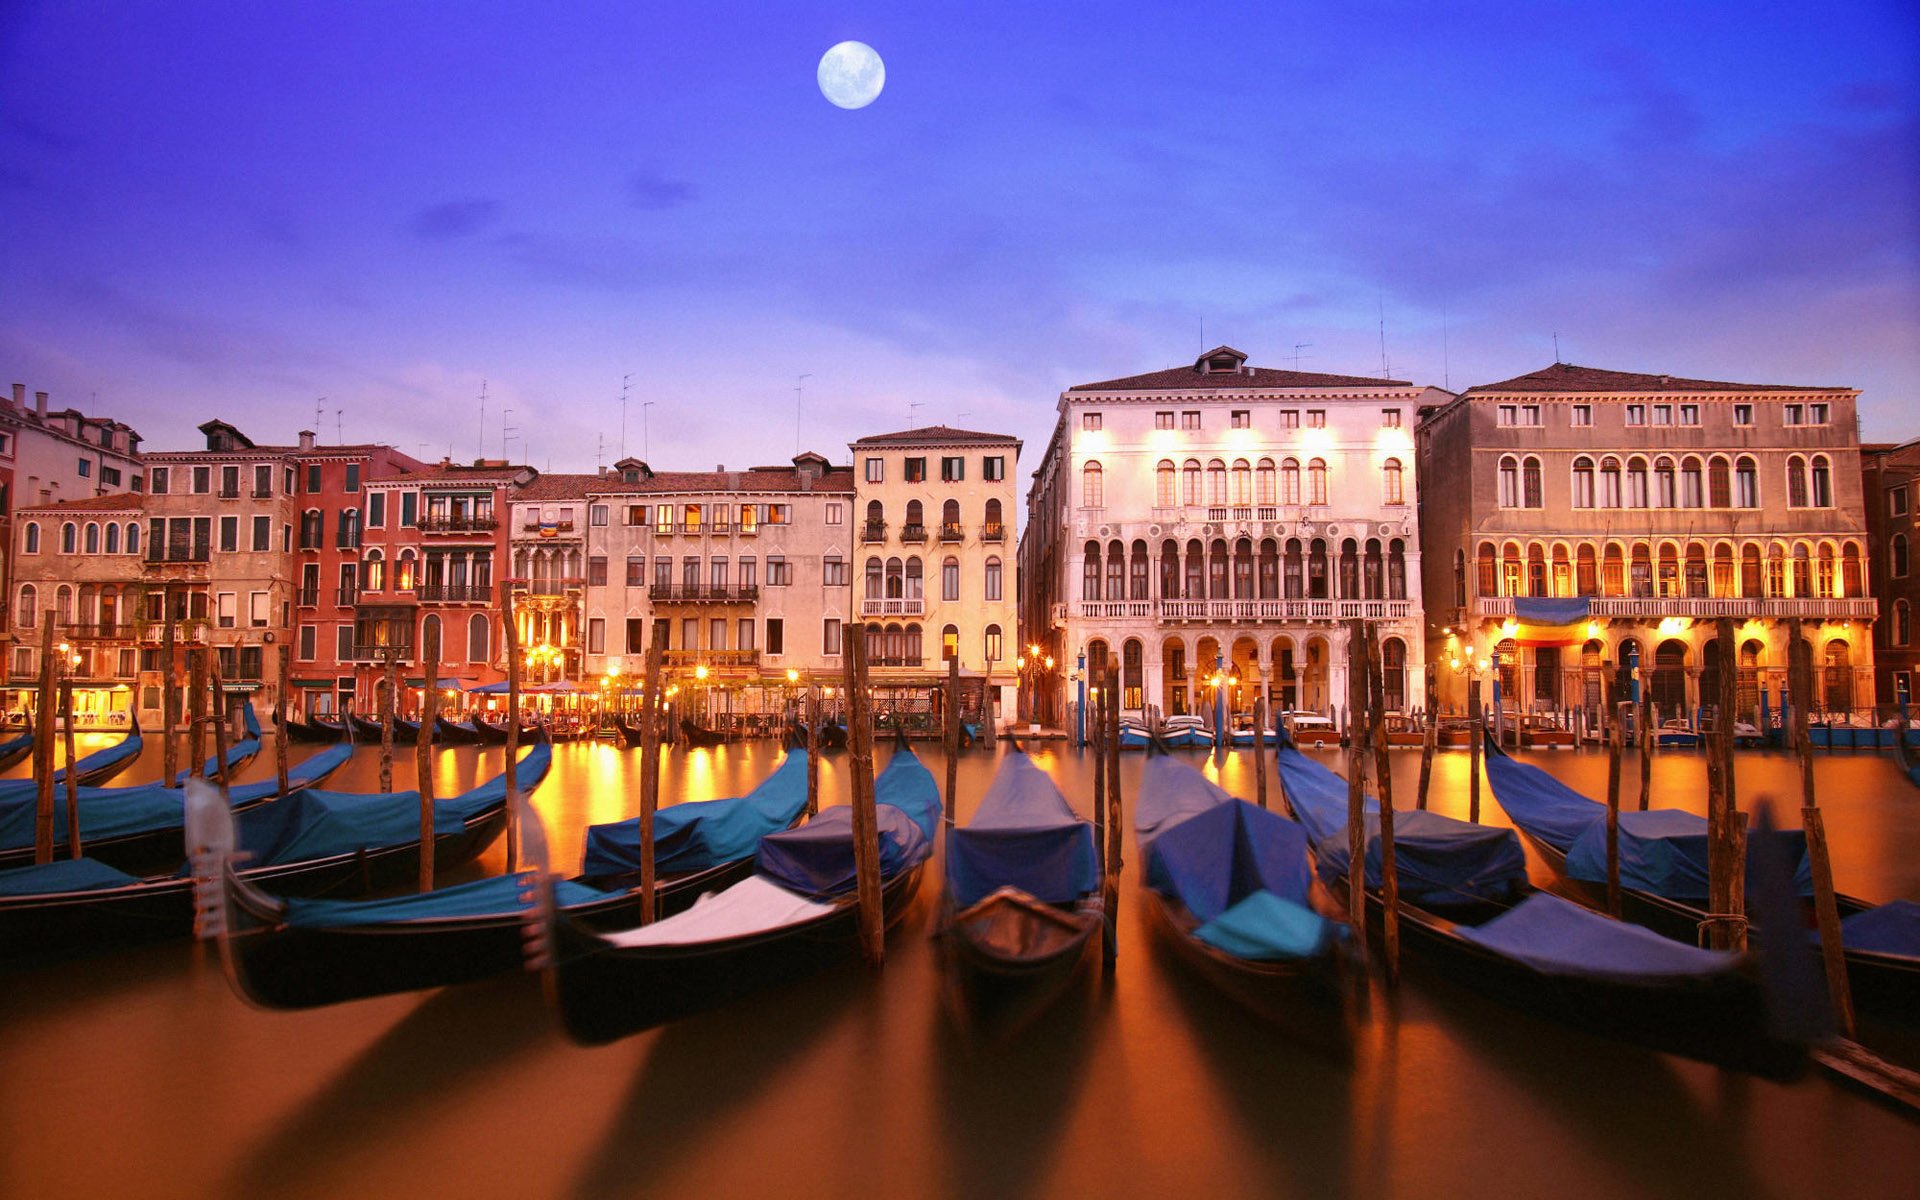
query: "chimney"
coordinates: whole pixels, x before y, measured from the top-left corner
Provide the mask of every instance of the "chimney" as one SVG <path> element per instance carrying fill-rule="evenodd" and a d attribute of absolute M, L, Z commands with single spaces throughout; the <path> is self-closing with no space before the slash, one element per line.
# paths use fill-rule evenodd
<path fill-rule="evenodd" d="M 35 405 L 37 417 L 44 420 L 47 412 L 48 400 L 48 393 L 44 391 L 35 391 Z"/>
<path fill-rule="evenodd" d="M 316 433 L 311 430 L 303 430 L 298 433 L 300 451 L 310 451 L 316 448 Z"/>
<path fill-rule="evenodd" d="M 26 389 L 24 384 L 14 383 L 11 388 L 12 396 L 12 405 L 15 410 L 25 411 Z"/>

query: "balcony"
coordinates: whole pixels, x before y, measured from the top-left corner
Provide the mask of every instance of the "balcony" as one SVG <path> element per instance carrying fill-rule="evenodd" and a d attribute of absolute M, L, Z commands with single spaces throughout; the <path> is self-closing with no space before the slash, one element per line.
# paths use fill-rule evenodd
<path fill-rule="evenodd" d="M 459 584 L 423 583 L 414 588 L 417 598 L 423 603 L 491 603 L 493 590 L 490 584 Z"/>
<path fill-rule="evenodd" d="M 517 579 L 508 581 L 514 591 L 536 596 L 559 596 L 579 591 L 585 586 L 585 580 L 581 577 L 561 577 L 541 579 Z"/>
<path fill-rule="evenodd" d="M 459 534 L 490 533 L 498 528 L 498 521 L 490 515 L 467 516 L 461 515 L 429 515 L 421 518 L 418 528 L 424 533 L 441 534 Z M 571 530 L 571 523 L 561 523 Z"/>
<path fill-rule="evenodd" d="M 983 542 L 998 543 L 1003 542 L 1005 535 L 1004 526 L 1000 524 L 989 524 L 982 527 L 980 536 Z"/>
<path fill-rule="evenodd" d="M 243 491 L 237 486 L 232 487 L 224 487 L 220 488 L 217 494 L 219 499 L 237 499 L 241 497 Z"/>
<path fill-rule="evenodd" d="M 756 650 L 668 650 L 664 654 L 665 665 L 670 668 L 689 671 L 703 665 L 716 670 L 755 668 L 758 663 L 760 653 Z"/>
<path fill-rule="evenodd" d="M 756 603 L 759 589 L 756 585 L 727 586 L 675 585 L 656 585 L 649 587 L 649 597 L 653 603 Z"/>
<path fill-rule="evenodd" d="M 914 598 L 865 598 L 860 601 L 860 616 L 865 617 L 921 617 L 925 615 L 925 601 L 923 596 Z"/>
<path fill-rule="evenodd" d="M 131 640 L 136 636 L 135 627 L 130 624 L 111 622 L 89 622 L 83 621 L 56 625 L 56 633 L 58 640 L 71 641 L 98 640 Z"/>
<path fill-rule="evenodd" d="M 908 524 L 901 527 L 900 540 L 904 543 L 924 543 L 927 539 L 927 532 L 924 524 Z M 869 538 L 864 540 L 879 540 L 877 539 Z"/>
<path fill-rule="evenodd" d="M 353 606 L 359 602 L 360 590 L 356 587 L 340 587 L 335 590 L 336 598 L 335 604 L 344 607 Z"/>
<path fill-rule="evenodd" d="M 886 523 L 882 521 L 866 521 L 863 526 L 861 536 L 862 542 L 869 543 L 884 542 L 886 534 Z"/>
<path fill-rule="evenodd" d="M 1878 612 L 1877 600 L 1871 597 L 1847 598 L 1815 597 L 1774 598 L 1746 597 L 1642 597 L 1589 597 L 1589 617 L 1596 620 L 1614 618 L 1657 620 L 1671 617 L 1697 619 L 1768 619 L 1875 620 Z M 1477 616 L 1505 619 L 1514 615 L 1514 597 L 1479 597 L 1472 602 Z"/>
<path fill-rule="evenodd" d="M 410 641 L 390 642 L 356 642 L 351 645 L 350 661 L 380 664 L 386 662 L 390 654 L 401 662 L 409 662 L 413 655 L 413 649 Z"/>
<path fill-rule="evenodd" d="M 549 528 L 554 530 L 558 533 L 572 533 L 575 528 L 575 523 L 570 520 L 547 523 L 536 519 L 524 521 L 522 528 L 523 532 L 538 533 Z"/>
<path fill-rule="evenodd" d="M 963 527 L 959 524 L 943 524 L 940 529 L 940 541 L 944 543 L 957 543 L 962 541 L 964 536 Z"/>
<path fill-rule="evenodd" d="M 320 592 L 317 587 L 309 589 L 304 588 L 298 591 L 296 598 L 296 604 L 301 607 L 318 607 Z"/>
<path fill-rule="evenodd" d="M 1329 621 L 1359 618 L 1369 620 L 1405 620 L 1411 616 L 1413 602 L 1406 600 L 1319 599 L 1294 598 L 1290 599 L 1163 599 L 1157 602 L 1124 601 L 1080 602 L 1080 614 L 1108 616 L 1107 610 L 1145 603 L 1157 603 L 1160 620 L 1247 621 Z"/>

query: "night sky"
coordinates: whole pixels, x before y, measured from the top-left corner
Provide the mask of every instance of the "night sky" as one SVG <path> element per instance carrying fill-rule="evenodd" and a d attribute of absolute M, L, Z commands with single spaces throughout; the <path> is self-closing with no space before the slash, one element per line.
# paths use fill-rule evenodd
<path fill-rule="evenodd" d="M 1145 14 L 1127 5 L 264 3 L 0 2 L 0 379 L 136 425 L 152 448 L 196 445 L 195 424 L 222 415 L 262 441 L 286 442 L 322 408 L 321 440 L 384 440 L 428 457 L 479 453 L 481 380 L 488 392 L 484 448 L 537 466 L 580 471 L 619 458 L 621 377 L 632 376 L 625 449 L 663 469 L 782 462 L 795 452 L 795 377 L 806 374 L 804 443 L 843 461 L 851 437 L 932 422 L 1020 434 L 1035 463 L 1062 386 L 1170 366 L 1227 341 L 1266 365 L 1301 369 L 1373 375 L 1391 375 L 1458 389 L 1511 376 L 1565 361 L 1697 377 L 1859 387 L 1868 439 L 1920 435 L 1920 9 L 1913 4 L 1245 5 Z M 851 37 L 884 56 L 886 91 L 867 109 L 836 109 L 814 82 L 820 54 Z"/>

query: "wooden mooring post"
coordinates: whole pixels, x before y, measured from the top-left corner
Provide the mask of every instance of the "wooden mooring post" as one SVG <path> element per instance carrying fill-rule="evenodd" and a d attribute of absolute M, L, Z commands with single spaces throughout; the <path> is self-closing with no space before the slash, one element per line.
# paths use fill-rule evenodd
<path fill-rule="evenodd" d="M 380 704 L 381 740 L 379 759 L 379 788 L 384 793 L 391 793 L 393 789 L 393 749 L 395 742 L 395 726 L 397 699 L 397 669 L 399 653 L 397 648 L 389 646 L 382 652 L 385 660 L 384 681 L 384 693 Z"/>
<path fill-rule="evenodd" d="M 55 687 L 54 613 L 48 610 L 43 618 L 39 677 L 36 691 L 35 736 L 32 753 L 36 796 L 35 832 L 35 864 L 44 865 L 53 862 L 55 817 L 54 810 L 55 741 L 57 706 Z M 65 769 L 72 777 L 74 764 L 70 761 Z"/>
<path fill-rule="evenodd" d="M 164 612 L 162 647 L 162 712 L 163 786 L 170 789 L 176 786 L 179 747 L 175 740 L 180 716 L 178 690 L 177 686 L 175 584 L 167 582 L 162 589 Z"/>
<path fill-rule="evenodd" d="M 652 923 L 657 917 L 656 834 L 655 822 L 660 789 L 661 765 L 660 723 L 657 718 L 657 709 L 663 693 L 664 643 L 660 626 L 650 626 L 645 663 L 646 680 L 642 697 L 650 715 L 642 727 L 642 760 L 638 821 L 639 853 L 641 868 L 641 924 Z"/>
<path fill-rule="evenodd" d="M 508 587 L 503 618 L 503 629 L 508 687 L 504 777 L 509 803 L 518 793 L 517 763 L 520 731 L 519 705 L 521 684 L 521 666 L 517 622 L 511 591 Z M 519 849 L 517 821 L 508 821 L 506 870 L 510 873 L 517 871 Z"/>
<path fill-rule="evenodd" d="M 1473 823 L 1479 823 L 1480 817 L 1482 740 L 1486 729 L 1484 715 L 1481 706 L 1481 683 L 1475 678 L 1469 681 L 1469 820 Z"/>
<path fill-rule="evenodd" d="M 1735 796 L 1732 727 L 1732 716 L 1735 704 L 1736 665 L 1733 623 L 1728 617 L 1718 620 L 1715 643 L 1720 667 L 1716 675 L 1715 715 L 1708 748 L 1709 759 L 1708 788 L 1709 945 L 1714 949 L 1745 950 L 1746 944 L 1743 837 Z"/>
<path fill-rule="evenodd" d="M 819 758 L 821 741 L 820 736 L 820 725 L 823 718 L 823 706 L 816 685 L 810 685 L 807 706 L 807 738 L 806 751 L 808 758 L 806 772 L 806 815 L 810 819 L 819 812 L 820 775 Z"/>
<path fill-rule="evenodd" d="M 1432 769 L 1438 746 L 1438 721 L 1437 682 L 1433 674 L 1433 667 L 1429 665 L 1426 676 L 1426 702 L 1421 764 L 1416 796 L 1416 808 L 1423 811 L 1427 809 Z"/>
<path fill-rule="evenodd" d="M 1090 685 L 1089 689 L 1088 746 L 1092 750 L 1095 767 L 1093 783 L 1093 811 L 1092 815 L 1096 848 L 1106 846 L 1107 815 L 1104 746 L 1105 725 L 1103 703 L 1105 692 L 1104 659 L 1096 659 L 1089 664 Z"/>
<path fill-rule="evenodd" d="M 1399 959 L 1399 891 L 1394 836 L 1394 800 L 1385 722 L 1384 664 L 1376 625 L 1368 624 L 1366 641 L 1368 674 L 1369 717 L 1367 727 L 1376 781 L 1382 852 L 1383 952 L 1385 973 L 1389 986 L 1397 986 Z M 1363 860 L 1360 865 L 1364 876 Z"/>
<path fill-rule="evenodd" d="M 1637 658 L 1633 670 L 1638 691 L 1636 724 L 1640 791 L 1638 804 L 1640 811 L 1649 811 L 1651 792 L 1652 759 L 1657 741 L 1657 735 L 1653 725 L 1653 708 L 1650 695 L 1651 689 Z"/>
<path fill-rule="evenodd" d="M 285 796 L 289 789 L 289 759 L 290 753 L 287 720 L 293 646 L 282 643 L 277 657 L 276 686 L 273 717 L 276 732 L 275 749 L 277 795 Z"/>
<path fill-rule="evenodd" d="M 1607 871 L 1607 907 L 1609 914 L 1617 918 L 1621 916 L 1618 844 L 1618 825 L 1620 806 L 1621 772 L 1623 745 L 1623 727 L 1630 708 L 1629 704 L 1622 702 L 1619 706 L 1619 713 L 1608 731 L 1608 765 L 1606 847 Z"/>
<path fill-rule="evenodd" d="M 188 650 L 188 689 L 187 704 L 189 725 L 186 740 L 189 759 L 187 770 L 190 777 L 204 777 L 205 749 L 204 732 L 207 713 L 207 648 L 190 646 Z"/>
<path fill-rule="evenodd" d="M 1257 803 L 1262 810 L 1269 808 L 1266 768 L 1266 744 L 1264 730 L 1266 719 L 1266 700 L 1264 696 L 1256 698 L 1254 706 L 1253 734 L 1255 755 L 1254 767 Z"/>
<path fill-rule="evenodd" d="M 1817 802 L 1808 715 L 1813 693 L 1812 650 L 1803 636 L 1799 618 L 1789 621 L 1789 677 L 1792 743 L 1799 761 L 1802 801 L 1802 822 L 1813 880 L 1815 917 L 1821 944 L 1823 963 L 1838 1028 L 1848 1039 L 1855 1036 L 1855 1017 L 1845 962 L 1842 935 L 1823 816 Z M 1895 736 L 1905 737 L 1904 727 Z"/>
<path fill-rule="evenodd" d="M 876 967 L 883 964 L 885 923 L 880 875 L 876 801 L 874 791 L 873 726 L 869 688 L 865 626 L 855 623 L 844 629 L 845 669 L 853 835 L 860 946 L 865 960 Z"/>
<path fill-rule="evenodd" d="M 437 722 L 440 645 L 440 621 L 432 620 L 424 624 L 419 664 L 423 670 L 422 697 L 416 741 L 416 773 L 419 798 L 420 841 L 418 887 L 421 892 L 432 891 L 434 884 L 435 851 L 434 822 L 433 738 Z"/>
<path fill-rule="evenodd" d="M 946 761 L 945 824 L 951 830 L 956 820 L 958 757 L 960 742 L 960 696 L 959 659 L 957 654 L 949 659 L 945 695 L 945 720 L 943 734 Z"/>
<path fill-rule="evenodd" d="M 1107 830 L 1103 879 L 1103 903 L 1107 935 L 1103 939 L 1103 963 L 1108 973 L 1113 970 L 1117 952 L 1117 930 L 1123 837 L 1119 723 L 1121 697 L 1118 692 L 1120 673 L 1117 669 L 1114 675 L 1115 686 L 1106 709 L 1104 729 Z"/>
<path fill-rule="evenodd" d="M 1363 716 L 1367 698 L 1367 654 L 1364 621 L 1355 617 L 1347 622 L 1347 678 L 1348 740 L 1347 753 L 1348 797 L 1348 913 L 1356 944 L 1363 961 L 1366 956 L 1367 935 L 1365 883 L 1366 837 L 1364 818 L 1364 799 L 1367 768 Z"/>
<path fill-rule="evenodd" d="M 59 662 L 60 683 L 59 687 L 61 714 L 64 720 L 64 748 L 67 765 L 65 784 L 69 846 L 69 857 L 76 860 L 82 857 L 79 812 L 76 736 L 76 718 L 73 701 L 73 686 L 70 662 Z"/>

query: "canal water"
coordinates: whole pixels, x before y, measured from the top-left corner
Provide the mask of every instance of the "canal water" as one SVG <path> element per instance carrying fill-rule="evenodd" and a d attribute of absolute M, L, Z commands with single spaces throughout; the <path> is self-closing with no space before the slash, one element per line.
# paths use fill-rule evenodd
<path fill-rule="evenodd" d="M 602 1048 L 575 1048 L 560 1035 L 531 976 L 296 1013 L 256 1012 L 234 996 L 205 948 L 169 943 L 0 972 L 0 1196 L 595 1196 L 1282 1197 L 1381 1196 L 1912 1197 L 1920 1193 L 1920 1127 L 1817 1075 L 1791 1085 L 1769 1083 L 1576 1033 L 1409 971 L 1398 998 L 1378 996 L 1353 1066 L 1334 1065 L 1257 1024 L 1188 975 L 1147 937 L 1131 857 L 1121 906 L 1119 969 L 1109 982 L 1090 969 L 1061 1004 L 1019 1033 L 982 1037 L 956 1022 L 928 936 L 939 879 L 931 874 L 880 971 L 852 966 Z M 1841 889 L 1878 901 L 1920 897 L 1920 794 L 1886 757 L 1840 754 L 1820 758 L 1819 781 Z M 578 865 L 585 825 L 632 815 L 639 773 L 637 751 L 563 744 L 537 797 L 561 867 Z M 767 774 L 778 751 L 759 744 L 672 753 L 664 776 L 670 797 L 736 795 Z M 1654 803 L 1701 809 L 1705 763 L 1687 751 L 1655 757 Z M 1738 768 L 1743 804 L 1771 791 L 1797 813 L 1796 766 L 1781 755 L 1742 752 Z M 435 782 L 443 795 L 497 772 L 500 750 L 457 748 L 439 753 Z M 1039 743 L 1034 757 L 1086 812 L 1093 763 L 1058 743 Z M 1531 757 L 1591 794 L 1604 789 L 1605 756 L 1564 750 Z M 1432 807 L 1465 816 L 1467 757 L 1439 757 Z M 984 748 L 962 757 L 959 812 L 963 821 L 989 781 L 994 760 Z M 1243 751 L 1207 768 L 1229 791 L 1253 797 L 1252 757 Z M 1909 1027 L 1873 1025 L 1863 1036 L 1920 1063 L 1920 1041 Z M 364 750 L 328 786 L 364 790 L 376 782 L 374 753 Z M 1417 752 L 1394 755 L 1396 795 L 1410 802 L 1419 772 Z M 845 798 L 845 755 L 824 761 L 825 795 Z M 117 783 L 157 777 L 156 748 Z M 499 845 L 460 879 L 503 869 Z M 1126 756 L 1122 773 L 1130 806 L 1142 758 Z M 411 779 L 411 749 L 396 763 L 396 779 Z M 1628 803 L 1637 798 L 1637 769 L 1628 756 Z M 937 750 L 922 742 L 921 754 L 943 779 Z M 1504 821 L 1487 794 L 1482 819 Z"/>

